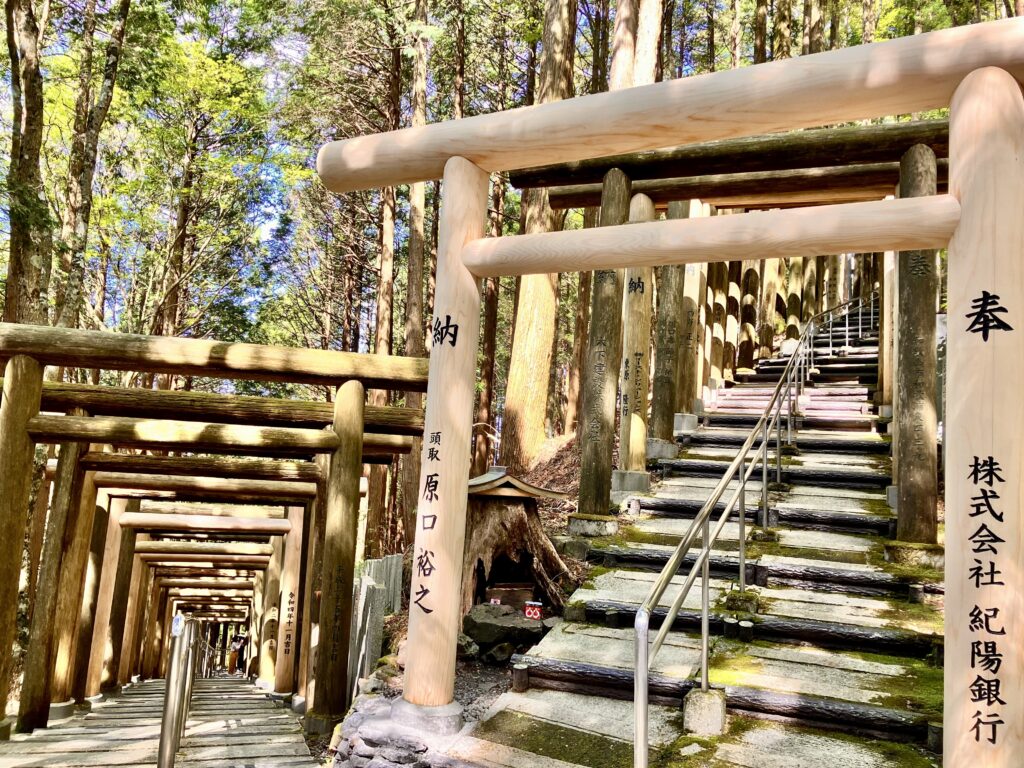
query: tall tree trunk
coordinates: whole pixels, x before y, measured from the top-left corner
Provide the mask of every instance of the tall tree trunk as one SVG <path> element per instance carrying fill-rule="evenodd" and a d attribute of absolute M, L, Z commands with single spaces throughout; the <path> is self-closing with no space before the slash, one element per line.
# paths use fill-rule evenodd
<path fill-rule="evenodd" d="M 395 241 L 396 191 L 394 187 L 384 187 L 381 192 L 381 223 L 380 230 L 377 302 L 374 333 L 374 354 L 391 355 L 393 323 L 394 246 Z M 389 467 L 377 464 L 370 467 L 366 540 L 367 556 L 373 558 L 380 556 L 387 538 L 387 495 Z M 402 43 L 395 28 L 389 22 L 388 29 L 391 56 L 388 77 L 387 128 L 393 131 L 400 126 L 402 52 Z M 389 394 L 386 390 L 374 389 L 369 392 L 368 403 L 379 407 L 387 404 Z"/>
<path fill-rule="evenodd" d="M 792 14 L 792 0 L 776 0 L 773 42 L 773 60 L 787 59 L 791 57 L 792 38 L 791 34 Z"/>
<path fill-rule="evenodd" d="M 862 42 L 866 44 L 873 42 L 875 34 L 877 22 L 877 0 L 862 0 Z M 1024 5 L 1024 0 L 1017 0 L 1019 5 Z"/>
<path fill-rule="evenodd" d="M 811 54 L 820 52 L 824 49 L 823 38 L 823 25 L 821 11 L 821 0 L 805 0 L 804 11 L 803 54 Z"/>
<path fill-rule="evenodd" d="M 480 363 L 480 374 L 481 388 L 477 405 L 473 468 L 473 475 L 479 475 L 486 471 L 492 455 L 492 413 L 495 378 L 495 362 L 497 343 L 497 324 L 500 281 L 496 276 L 484 281 L 482 344 Z M 502 237 L 505 188 L 504 176 L 500 173 L 494 175 L 492 183 L 491 237 Z"/>
<path fill-rule="evenodd" d="M 661 43 L 657 76 L 659 82 L 666 78 L 674 77 L 675 68 L 673 64 L 674 47 L 673 43 L 674 39 L 673 21 L 674 17 L 675 0 L 668 0 L 662 15 Z"/>
<path fill-rule="evenodd" d="M 742 41 L 740 0 L 732 0 L 732 17 L 730 31 L 730 42 L 731 64 L 732 68 L 738 68 L 740 64 L 741 45 Z"/>
<path fill-rule="evenodd" d="M 768 0 L 756 0 L 754 24 L 754 41 L 753 64 L 763 63 L 767 61 L 767 29 L 768 7 Z"/>
<path fill-rule="evenodd" d="M 84 46 L 79 71 L 79 86 L 67 184 L 67 207 L 61 234 L 63 281 L 57 293 L 55 325 L 69 327 L 77 326 L 81 310 L 86 250 L 93 198 L 93 182 L 97 161 L 99 136 L 112 102 L 131 0 L 120 0 L 106 49 L 101 86 L 96 101 L 92 97 L 93 64 L 92 58 L 95 23 L 95 0 L 88 0 L 85 10 Z"/>
<path fill-rule="evenodd" d="M 828 49 L 833 50 L 837 47 L 839 34 L 842 18 L 842 9 L 839 0 L 829 0 L 829 42 Z"/>
<path fill-rule="evenodd" d="M 52 253 L 52 222 L 41 173 L 41 154 L 44 126 L 44 84 L 41 62 L 41 41 L 48 22 L 45 16 L 39 20 L 32 0 L 5 0 L 6 35 L 9 55 L 12 109 L 11 152 L 8 178 L 10 246 L 3 321 L 46 324 Z"/>
<path fill-rule="evenodd" d="M 811 22 L 813 0 L 803 0 L 803 12 L 801 28 L 801 55 L 808 55 L 811 50 L 811 46 L 810 42 L 811 34 L 812 20 Z"/>
<path fill-rule="evenodd" d="M 521 472 L 530 466 L 545 437 L 544 432 L 545 413 L 548 399 L 548 380 L 546 374 L 537 375 L 538 371 L 547 372 L 550 368 L 555 325 L 557 279 L 555 275 L 532 275 L 522 277 L 516 324 L 530 329 L 528 334 L 517 331 L 513 343 L 505 406 L 505 425 L 502 437 L 502 461 L 513 472 Z M 546 0 L 542 59 L 541 63 L 539 103 L 548 103 L 572 96 L 573 54 L 575 47 L 576 0 Z M 546 189 L 537 189 L 524 193 L 525 231 L 529 233 L 553 231 L 559 227 L 563 217 L 549 208 Z"/>
<path fill-rule="evenodd" d="M 593 272 L 579 273 L 572 360 L 567 392 L 567 401 L 564 434 L 575 433 L 583 419 L 583 400 L 580 395 L 585 370 L 589 331 L 591 294 L 593 281 Z M 607 62 L 609 45 L 609 0 L 599 0 L 595 7 L 595 15 L 592 20 L 594 41 L 592 57 L 590 94 L 608 90 Z M 599 225 L 600 208 L 593 207 L 583 210 L 583 228 L 592 228 Z"/>
<path fill-rule="evenodd" d="M 426 185 L 423 181 L 410 184 L 409 199 L 409 224 L 406 317 L 405 331 L 406 355 L 413 357 L 425 357 L 423 326 L 424 221 Z M 413 44 L 414 55 L 412 83 L 412 127 L 426 125 L 427 59 L 427 43 L 425 32 L 428 17 L 427 0 L 416 0 L 414 13 Z M 410 452 L 402 460 L 402 507 L 404 531 L 408 539 L 415 529 L 420 463 L 421 438 L 415 438 Z M 406 405 L 411 408 L 422 409 L 423 394 L 409 392 L 406 396 Z"/>
<path fill-rule="evenodd" d="M 654 292 L 654 270 L 650 267 L 626 269 L 625 280 L 628 287 L 622 304 L 623 346 L 620 385 L 619 467 L 628 471 L 644 471 L 646 460 L 646 443 L 648 419 L 648 400 L 651 378 L 651 334 Z M 662 0 L 640 0 L 634 60 L 633 85 L 646 85 L 654 82 L 657 74 L 657 55 L 660 47 Z M 653 203 L 644 195 L 633 197 L 630 206 L 630 221 L 650 221 L 655 218 Z"/>
<path fill-rule="evenodd" d="M 462 0 L 456 0 L 455 8 L 456 20 L 455 56 L 456 62 L 456 67 L 454 87 L 454 110 L 453 119 L 460 119 L 464 116 L 465 102 L 465 68 L 466 50 L 465 13 Z M 419 12 L 419 7 L 421 0 L 417 0 L 417 15 Z M 426 23 L 426 13 L 424 7 L 424 23 Z"/>
<path fill-rule="evenodd" d="M 600 270 L 593 275 L 590 320 L 584 371 L 580 424 L 581 474 L 578 507 L 580 514 L 607 514 L 609 507 L 616 412 L 616 392 L 618 373 L 622 360 L 621 314 L 624 270 Z M 634 0 L 617 0 L 610 82 L 610 90 L 621 90 L 632 86 L 637 26 L 637 9 Z M 599 219 L 599 226 L 619 225 L 627 221 L 630 192 L 630 180 L 617 168 L 605 173 Z"/>
<path fill-rule="evenodd" d="M 706 65 L 709 72 L 714 72 L 716 68 L 715 16 L 715 11 L 716 5 L 715 0 L 705 0 L 706 18 L 706 36 L 707 42 L 706 61 Z"/>

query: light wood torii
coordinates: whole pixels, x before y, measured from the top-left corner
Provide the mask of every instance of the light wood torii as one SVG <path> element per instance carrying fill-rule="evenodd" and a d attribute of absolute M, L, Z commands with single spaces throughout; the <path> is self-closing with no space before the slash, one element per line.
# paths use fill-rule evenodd
<path fill-rule="evenodd" d="M 439 513 L 434 525 L 417 527 L 415 549 L 439 555 L 433 575 L 414 573 L 404 700 L 391 711 L 423 723 L 453 727 L 452 699 L 460 585 L 449 569 L 463 547 L 468 443 L 476 350 L 477 278 L 490 275 L 764 257 L 764 236 L 746 223 L 757 213 L 710 220 L 706 229 L 695 220 L 639 225 L 615 243 L 629 250 L 593 256 L 579 248 L 588 231 L 537 236 L 529 245 L 482 241 L 488 172 L 911 112 L 951 106 L 949 195 L 903 200 L 761 214 L 761 225 L 785 224 L 790 231 L 769 241 L 784 255 L 950 247 L 950 317 L 957 319 L 949 338 L 950 381 L 947 441 L 956 446 L 947 465 L 947 633 L 944 750 L 947 764 L 1011 768 L 1024 750 L 1024 701 L 1010 696 L 994 711 L 981 712 L 972 700 L 971 643 L 982 638 L 1000 646 L 1003 692 L 1024 688 L 1024 646 L 1006 640 L 1024 634 L 1024 524 L 1021 520 L 1024 404 L 1008 390 L 1024 353 L 1024 218 L 1024 101 L 1018 81 L 1024 76 L 1024 19 L 1009 19 L 434 125 L 334 142 L 320 149 L 318 171 L 327 188 L 338 193 L 444 177 L 434 323 L 456 323 L 472 343 L 434 345 L 424 428 L 455 443 L 435 465 L 424 460 L 420 486 L 429 496 L 425 514 Z M 1000 550 L 987 563 L 999 580 L 971 584 L 970 506 L 984 462 L 1001 466 Z M 1005 329 L 984 312 L 1004 311 Z M 699 235 L 699 248 L 674 235 Z M 431 504 L 439 488 L 444 506 Z M 678 231 L 660 224 L 689 225 Z"/>

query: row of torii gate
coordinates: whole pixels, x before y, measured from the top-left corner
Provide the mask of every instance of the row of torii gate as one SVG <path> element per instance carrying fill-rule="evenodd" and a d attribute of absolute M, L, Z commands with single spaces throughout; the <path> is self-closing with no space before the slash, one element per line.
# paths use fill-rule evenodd
<path fill-rule="evenodd" d="M 9 650 L 14 638 L 27 511 L 34 489 L 36 501 L 28 538 L 29 631 L 16 727 L 27 732 L 68 714 L 72 705 L 117 690 L 134 677 L 164 677 L 169 659 L 171 619 L 182 611 L 209 622 L 205 631 L 250 628 L 248 669 L 279 697 L 302 697 L 312 723 L 330 724 L 344 713 L 350 696 L 348 678 L 354 571 L 366 532 L 364 464 L 385 462 L 410 451 L 423 426 L 422 412 L 408 408 L 365 406 L 364 386 L 422 392 L 427 382 L 427 360 L 6 324 L 0 324 L 0 355 L 7 359 L 0 405 L 0 509 L 5 535 L 0 541 L 0 644 Z M 337 386 L 333 403 L 216 394 L 43 382 L 47 365 Z M 33 490 L 36 446 L 58 446 Z M 7 703 L 11 653 L 3 653 L 0 700 Z"/>
<path fill-rule="evenodd" d="M 267 589 L 276 556 L 281 578 L 304 586 L 298 660 L 283 665 L 278 643 L 274 689 L 305 694 L 326 721 L 344 714 L 348 636 L 363 462 L 371 455 L 408 452 L 412 435 L 431 434 L 430 453 L 424 445 L 414 556 L 428 552 L 432 568 L 413 570 L 405 691 L 393 715 L 438 731 L 459 721 L 453 698 L 480 308 L 479 278 L 497 276 L 949 248 L 948 411 L 946 421 L 946 760 L 949 765 L 1011 766 L 1024 745 L 1024 703 L 1012 694 L 1024 685 L 1022 530 L 1019 518 L 1024 404 L 1012 392 L 1024 351 L 1017 328 L 1024 288 L 1024 101 L 1017 78 L 1024 76 L 1024 20 L 1008 20 L 332 144 L 322 149 L 317 167 L 328 188 L 341 192 L 444 177 L 431 357 L 423 360 L 18 326 L 0 326 L 0 354 L 7 359 L 0 415 L 0 518 L 7 534 L 0 542 L 0 648 L 8 649 L 14 636 L 18 580 L 36 444 L 60 444 L 47 537 L 34 529 L 31 541 L 47 541 L 39 559 L 22 706 L 25 727 L 42 725 L 50 702 L 70 697 L 81 679 L 85 695 L 136 672 L 159 673 L 167 616 L 180 605 L 221 618 L 241 617 L 227 601 L 272 611 L 282 588 Z M 599 229 L 484 239 L 489 173 L 781 131 L 950 106 L 948 193 L 782 209 L 729 216 L 627 222 L 629 193 Z M 338 385 L 333 405 L 212 395 L 43 384 L 44 365 Z M 86 564 L 97 532 L 94 493 L 110 497 L 95 606 L 110 598 L 107 620 L 91 609 L 91 632 L 85 629 Z M 973 643 L 997 644 L 1003 659 L 998 681 L 1006 695 L 983 706 L 973 699 Z M 364 406 L 364 387 L 428 390 L 425 415 Z M 255 504 L 245 513 L 198 515 L 190 503 L 218 501 Z M 101 446 L 203 454 L 172 457 L 103 452 Z M 975 531 L 981 514 L 999 542 L 979 551 Z M 210 586 L 194 595 L 178 592 L 201 573 Z M 3 654 L 0 700 L 6 701 L 10 654 Z M 315 655 L 307 648 L 314 619 L 321 638 Z M 989 580 L 968 579 L 976 563 L 986 566 Z M 599 396 L 614 400 L 616 369 Z M 307 604 L 319 577 L 319 614 Z M 599 201 L 611 206 L 607 177 Z M 677 188 L 672 199 L 696 197 Z"/>
<path fill-rule="evenodd" d="M 1014 391 L 1024 356 L 1024 94 L 1024 19 L 1009 19 L 416 128 L 329 143 L 319 151 L 318 172 L 330 191 L 345 192 L 443 178 L 433 324 L 459 328 L 459 339 L 476 340 L 479 329 L 479 279 L 499 276 L 630 269 L 680 264 L 948 248 L 947 410 L 944 449 L 946 520 L 944 759 L 947 766 L 1017 766 L 1024 749 L 1024 528 L 1021 520 L 1024 402 Z M 601 228 L 484 238 L 490 173 L 860 120 L 915 113 L 950 108 L 948 192 L 712 217 L 626 223 L 622 214 Z M 453 695 L 469 464 L 463 457 L 471 436 L 477 345 L 452 338 L 432 348 L 424 431 L 442 437 L 437 463 L 424 462 L 420 485 L 431 492 L 420 504 L 414 548 L 435 556 L 431 574 L 413 573 L 405 689 L 391 716 L 438 729 L 455 718 Z M 978 661 L 988 652 L 1000 654 L 998 667 L 981 668 Z M 614 401 L 616 370 L 600 395 Z M 912 359 L 899 361 L 921 379 L 925 370 Z"/>

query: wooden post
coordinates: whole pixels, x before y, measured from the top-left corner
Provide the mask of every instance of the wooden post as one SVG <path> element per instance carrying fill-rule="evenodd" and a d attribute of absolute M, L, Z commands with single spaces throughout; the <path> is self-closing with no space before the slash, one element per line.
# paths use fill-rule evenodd
<path fill-rule="evenodd" d="M 174 601 L 172 601 L 168 590 L 162 590 L 163 595 L 160 626 L 161 631 L 160 635 L 161 639 L 159 657 L 159 669 L 157 677 L 166 679 L 169 662 L 171 642 L 170 626 L 175 613 L 175 608 Z"/>
<path fill-rule="evenodd" d="M 803 287 L 801 321 L 803 326 L 819 312 L 818 308 L 820 304 L 819 283 L 823 282 L 823 276 L 819 269 L 821 262 L 820 256 L 803 259 Z"/>
<path fill-rule="evenodd" d="M 712 330 L 710 354 L 710 378 L 713 382 L 712 387 L 720 388 L 724 380 L 725 366 L 726 321 L 729 279 L 729 264 L 725 262 L 711 262 L 709 266 L 709 292 L 711 300 L 711 326 Z"/>
<path fill-rule="evenodd" d="M 777 296 L 781 281 L 780 268 L 782 264 L 782 259 L 767 259 L 762 262 L 761 289 L 761 299 L 759 313 L 758 349 L 757 358 L 766 360 L 772 358 L 774 347 L 776 308 Z"/>
<path fill-rule="evenodd" d="M 900 364 L 896 371 L 895 395 L 898 401 L 893 437 L 900 459 L 894 481 L 898 489 L 898 513 L 897 538 L 904 541 L 935 543 L 937 539 L 937 416 L 935 399 L 937 354 L 936 349 L 936 296 L 937 288 L 936 251 L 901 252 L 898 256 L 898 297 L 900 322 L 899 353 Z M 936 187 L 936 161 L 934 152 L 927 146 L 915 145 L 903 157 L 901 163 L 900 198 L 934 194 Z"/>
<path fill-rule="evenodd" d="M 79 509 L 81 474 L 78 469 L 78 458 L 85 446 L 77 443 L 68 443 L 60 447 L 54 484 L 53 503 L 47 524 L 36 593 L 36 604 L 33 613 L 25 658 L 17 730 L 25 733 L 46 725 L 49 712 L 55 638 L 55 624 L 63 548 L 69 519 Z"/>
<path fill-rule="evenodd" d="M 101 630 L 101 647 L 99 671 L 95 678 L 90 674 L 91 695 L 116 688 L 122 656 L 131 645 L 131 622 L 132 612 L 129 606 L 136 559 L 134 555 L 137 531 L 133 529 L 122 529 L 118 526 L 119 543 L 116 561 L 114 565 L 113 585 L 108 612 L 107 626 Z M 138 500 L 116 500 L 111 501 L 111 515 L 138 506 Z"/>
<path fill-rule="evenodd" d="M 109 499 L 103 491 L 97 494 L 95 518 L 93 522 L 91 542 L 87 554 L 86 568 L 78 619 L 78 633 L 74 643 L 73 664 L 70 682 L 70 698 L 76 701 L 84 701 L 87 695 L 89 667 L 92 654 L 94 628 L 100 626 L 99 620 L 102 581 L 107 563 L 107 549 L 108 533 L 114 546 L 119 545 L 119 529 L 110 530 Z M 102 624 L 106 624 L 108 617 L 106 606 L 103 610 Z M 116 560 L 116 553 L 110 555 L 110 560 Z M 109 594 L 102 599 L 109 601 Z"/>
<path fill-rule="evenodd" d="M 895 252 L 886 250 L 882 257 L 882 264 L 880 278 L 881 286 L 879 336 L 879 381 L 876 393 L 876 399 L 883 416 L 891 416 L 893 401 L 893 346 L 892 339 L 894 331 L 893 322 L 895 275 Z"/>
<path fill-rule="evenodd" d="M 827 270 L 826 262 L 829 257 L 825 256 L 819 256 L 815 258 L 816 264 L 816 273 L 817 281 L 814 314 L 818 314 L 826 308 L 826 298 L 827 294 L 825 286 L 825 277 Z"/>
<path fill-rule="evenodd" d="M 842 301 L 843 292 L 842 287 L 843 279 L 842 256 L 833 254 L 825 258 L 826 267 L 825 274 L 825 294 L 821 303 L 824 309 L 829 309 L 839 305 Z"/>
<path fill-rule="evenodd" d="M 800 257 L 791 257 L 789 260 L 787 280 L 788 293 L 787 304 L 787 316 L 786 339 L 799 339 L 802 332 L 802 295 L 804 286 L 803 275 L 804 259 Z"/>
<path fill-rule="evenodd" d="M 251 604 L 249 627 L 245 641 L 247 648 L 242 675 L 251 679 L 258 677 L 260 656 L 260 633 L 264 612 L 264 589 L 266 580 L 265 568 L 257 572 L 253 580 L 253 594 Z"/>
<path fill-rule="evenodd" d="M 339 438 L 339 447 L 331 456 L 325 490 L 325 519 L 319 627 L 319 646 L 316 650 L 316 687 L 313 705 L 316 715 L 326 721 L 327 730 L 344 715 L 347 708 L 348 657 L 351 633 L 352 597 L 359 503 L 359 485 L 362 472 L 361 443 L 365 391 L 358 382 L 347 382 L 336 391 L 334 430 Z"/>
<path fill-rule="evenodd" d="M 606 311 L 608 307 L 621 307 L 623 292 L 623 273 L 619 270 L 599 270 L 594 273 L 591 300 L 591 322 L 587 345 L 583 383 L 582 422 L 580 426 L 581 472 L 578 509 L 581 514 L 608 514 L 610 499 L 613 441 L 615 426 L 617 385 L 622 353 L 622 325 L 619 313 Z M 603 185 L 600 226 L 621 225 L 627 220 L 630 196 L 630 182 L 627 176 L 617 169 L 610 169 L 605 176 Z"/>
<path fill-rule="evenodd" d="M 703 380 L 704 306 L 707 289 L 707 263 L 686 264 L 683 285 L 682 349 L 676 354 L 678 363 L 676 413 L 697 413 L 697 401 L 701 398 Z M 704 205 L 698 200 L 669 203 L 669 218 L 695 218 L 703 216 Z"/>
<path fill-rule="evenodd" d="M 695 306 L 692 301 L 687 309 L 685 294 L 686 267 L 681 265 L 669 265 L 658 270 L 658 299 L 655 340 L 655 351 L 650 428 L 650 438 L 673 443 L 674 416 L 684 398 L 680 393 L 684 371 L 692 375 L 693 361 L 686 358 L 691 346 L 687 335 L 692 333 L 695 320 Z M 689 201 L 668 203 L 667 218 L 683 218 L 689 215 Z"/>
<path fill-rule="evenodd" d="M 138 555 L 133 555 L 128 607 L 120 663 L 111 669 L 117 671 L 114 680 L 108 683 L 112 687 L 127 684 L 140 667 L 140 650 L 142 642 L 143 629 L 146 625 L 147 598 L 149 589 L 150 570 Z M 136 542 L 148 538 L 148 534 L 138 534 Z"/>
<path fill-rule="evenodd" d="M 90 549 L 94 519 L 96 515 L 98 492 L 91 472 L 84 472 L 77 507 L 73 506 L 71 511 L 78 513 L 69 516 L 61 562 L 56 612 L 60 620 L 55 623 L 53 654 L 53 682 L 50 701 L 60 703 L 71 699 L 71 686 L 75 657 L 75 644 L 78 638 L 77 626 L 85 584 L 86 567 Z"/>
<path fill-rule="evenodd" d="M 294 692 L 295 680 L 296 660 L 299 650 L 296 642 L 299 638 L 298 627 L 301 574 L 301 561 L 303 546 L 303 527 L 305 506 L 290 506 L 288 510 L 288 519 L 292 526 L 291 530 L 284 538 L 284 549 L 281 573 L 280 590 L 281 596 L 280 600 L 274 692 L 283 695 L 288 695 Z"/>
<path fill-rule="evenodd" d="M 317 658 L 319 642 L 320 604 L 313 602 L 313 594 L 320 594 L 325 534 L 326 506 L 325 485 L 320 486 L 317 497 L 310 505 L 310 522 L 306 533 L 308 540 L 308 553 L 304 556 L 305 570 L 304 576 L 301 662 L 302 666 L 297 687 L 297 695 L 302 698 L 302 708 L 303 712 L 312 710 L 314 702 Z M 356 551 L 357 555 L 362 551 L 357 539 Z M 324 466 L 324 475 L 327 475 L 328 467 Z"/>
<path fill-rule="evenodd" d="M 677 412 L 692 414 L 699 412 L 698 402 L 702 397 L 704 363 L 703 347 L 704 343 L 704 312 L 707 289 L 707 263 L 686 265 L 685 270 L 683 311 L 684 317 L 684 346 L 679 358 L 679 385 L 677 403 Z"/>
<path fill-rule="evenodd" d="M 88 641 L 89 654 L 84 666 L 78 666 L 79 670 L 85 669 L 84 687 L 81 692 L 82 697 L 87 698 L 97 696 L 101 691 L 101 679 L 105 660 L 112 649 L 109 634 L 111 619 L 111 611 L 117 579 L 117 569 L 123 537 L 120 525 L 120 518 L 130 500 L 115 498 L 109 500 L 107 510 L 107 521 L 95 608 L 95 613 L 92 622 L 92 634 Z M 76 689 L 76 698 L 79 693 Z"/>
<path fill-rule="evenodd" d="M 34 448 L 27 431 L 27 422 L 39 412 L 43 368 L 34 359 L 16 354 L 6 365 L 0 409 L 0 528 L 4 533 L 0 538 L 0 650 L 0 705 L 6 706 L 11 676 L 11 656 L 10 652 L 15 636 L 22 553 L 32 479 Z"/>
<path fill-rule="evenodd" d="M 146 627 L 142 658 L 142 676 L 148 679 L 159 677 L 159 664 L 161 632 L 161 622 L 163 615 L 163 606 L 162 595 L 159 583 L 155 578 L 150 578 L 148 604 L 146 614 Z"/>
<path fill-rule="evenodd" d="M 1014 387 L 1024 358 L 1024 191 L 1024 99 L 1017 81 L 1004 71 L 990 68 L 971 73 L 956 90 L 951 105 L 950 148 L 950 192 L 962 202 L 961 222 L 949 246 L 948 403 L 946 441 L 946 613 L 943 753 L 946 766 L 1017 767 L 1024 752 L 1024 702 L 1019 695 L 1024 686 L 1024 594 L 1022 492 L 1024 404 Z"/>
<path fill-rule="evenodd" d="M 752 260 L 743 261 L 743 270 L 741 284 L 742 297 L 740 307 L 740 314 L 739 339 L 737 353 L 737 367 L 745 369 L 753 368 L 758 339 L 756 326 L 758 317 L 758 309 L 760 274 L 760 262 Z"/>
<path fill-rule="evenodd" d="M 621 408 L 619 442 L 619 458 L 620 468 L 627 471 L 646 472 L 646 451 L 648 394 L 650 382 L 650 342 L 654 287 L 654 269 L 650 267 L 626 268 L 625 274 L 626 288 L 622 304 L 623 345 L 622 374 L 620 380 L 620 394 Z M 629 222 L 634 223 L 653 221 L 657 215 L 652 201 L 645 195 L 633 195 L 630 204 Z"/>
<path fill-rule="evenodd" d="M 467 160 L 455 156 L 445 166 L 438 249 L 434 320 L 434 343 L 430 356 L 418 518 L 413 554 L 413 567 L 404 701 L 418 707 L 445 707 L 453 701 L 457 638 L 461 627 L 461 581 L 469 476 L 480 296 L 476 279 L 462 264 L 461 252 L 466 242 L 483 237 L 487 211 L 488 174 Z"/>
<path fill-rule="evenodd" d="M 727 275 L 725 332 L 723 348 L 723 376 L 725 380 L 733 381 L 738 360 L 738 346 L 740 322 L 740 307 L 742 300 L 743 261 L 738 260 L 727 263 Z"/>
<path fill-rule="evenodd" d="M 35 593 L 46 524 L 50 502 L 52 483 L 48 473 L 44 473 L 34 501 L 29 540 L 29 556 L 27 598 L 30 613 L 29 619 L 35 602 Z M 47 458 L 54 458 L 56 446 L 51 444 L 47 449 Z"/>
<path fill-rule="evenodd" d="M 714 342 L 714 287 L 713 282 L 717 275 L 715 263 L 705 262 L 705 291 L 702 297 L 702 326 L 704 330 L 704 336 L 701 342 L 702 374 L 699 381 L 700 391 L 701 411 L 705 404 L 710 403 L 711 391 L 710 387 L 712 350 Z M 704 204 L 702 213 L 706 216 L 712 215 L 710 204 Z"/>
<path fill-rule="evenodd" d="M 282 593 L 282 582 L 283 544 L 282 537 L 276 535 L 272 540 L 273 553 L 265 572 L 262 615 L 259 627 L 259 668 L 257 686 L 273 690 L 276 680 L 277 643 Z"/>

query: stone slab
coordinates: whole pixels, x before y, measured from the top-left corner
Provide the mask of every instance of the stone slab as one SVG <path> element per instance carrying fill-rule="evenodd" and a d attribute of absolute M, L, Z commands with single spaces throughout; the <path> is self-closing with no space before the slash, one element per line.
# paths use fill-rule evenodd
<path fill-rule="evenodd" d="M 641 604 L 646 598 L 659 574 L 649 571 L 636 571 L 616 569 L 592 579 L 593 588 L 580 588 L 572 596 L 570 601 L 609 601 L 637 605 Z M 661 608 L 671 605 L 686 579 L 686 573 L 674 577 L 658 604 Z M 701 597 L 701 579 L 697 577 L 683 604 L 685 610 L 699 610 Z M 727 580 L 711 578 L 709 585 L 709 598 L 713 604 L 722 594 L 730 588 L 731 582 Z"/>
<path fill-rule="evenodd" d="M 494 703 L 485 720 L 497 712 L 505 710 L 517 712 L 552 723 L 629 742 L 633 741 L 633 702 L 552 690 L 533 689 L 524 693 L 506 692 Z M 656 746 L 670 743 L 678 737 L 678 731 L 675 721 L 679 714 L 678 708 L 652 705 L 649 708 L 649 743 Z"/>
<path fill-rule="evenodd" d="M 650 476 L 646 471 L 642 472 L 619 470 L 613 470 L 611 482 L 611 491 L 616 492 L 645 493 L 649 492 L 651 485 Z"/>
<path fill-rule="evenodd" d="M 461 736 L 447 752 L 449 756 L 486 768 L 577 768 L 576 764 L 554 759 L 504 745 L 469 736 Z"/>
<path fill-rule="evenodd" d="M 780 724 L 770 723 L 760 723 L 755 727 L 747 730 L 738 741 L 719 744 L 714 758 L 740 768 L 821 768 L 825 765 L 846 768 L 903 768 L 895 762 L 884 757 L 875 750 L 849 737 L 833 738 L 826 735 L 790 729 Z"/>
<path fill-rule="evenodd" d="M 788 529 L 781 529 L 779 533 L 779 541 L 782 546 L 801 549 L 837 552 L 858 553 L 867 553 L 872 550 L 873 544 L 871 540 L 861 536 L 824 531 Z"/>
<path fill-rule="evenodd" d="M 531 656 L 568 661 L 575 661 L 620 669 L 632 669 L 634 665 L 634 633 L 632 629 L 615 629 L 589 625 L 567 624 L 563 622 L 558 625 L 539 643 L 528 652 Z M 700 658 L 700 640 L 683 633 L 671 633 L 654 661 L 653 672 L 674 678 L 685 679 L 693 675 Z"/>
<path fill-rule="evenodd" d="M 646 442 L 646 455 L 648 460 L 663 459 L 672 459 L 676 458 L 679 452 L 678 445 L 673 441 L 654 438 L 648 438 Z"/>

